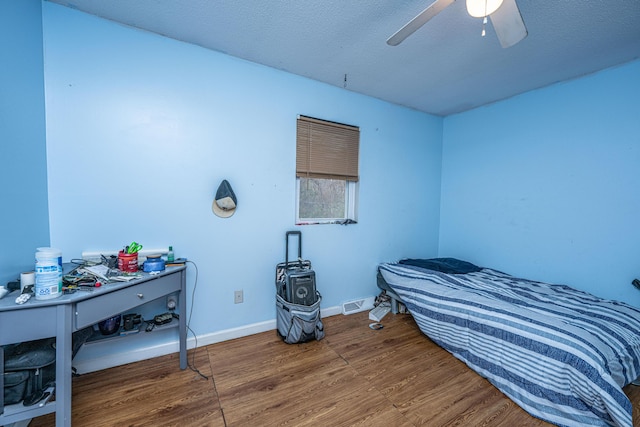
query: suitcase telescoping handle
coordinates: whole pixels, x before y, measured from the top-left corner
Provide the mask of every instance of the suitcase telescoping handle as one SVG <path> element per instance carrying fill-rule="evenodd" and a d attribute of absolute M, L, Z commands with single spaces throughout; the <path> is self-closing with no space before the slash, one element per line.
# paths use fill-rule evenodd
<path fill-rule="evenodd" d="M 292 235 L 297 235 L 298 239 L 298 260 L 301 260 L 302 257 L 301 252 L 302 241 L 301 232 L 296 230 L 297 231 L 287 231 L 286 234 L 286 247 L 285 252 L 286 250 L 285 259 L 285 265 L 289 264 L 288 260 L 289 250 L 289 237 Z"/>

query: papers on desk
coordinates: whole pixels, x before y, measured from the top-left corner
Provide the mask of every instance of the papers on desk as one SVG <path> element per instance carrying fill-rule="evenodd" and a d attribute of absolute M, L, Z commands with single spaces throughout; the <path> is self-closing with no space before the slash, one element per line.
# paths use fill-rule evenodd
<path fill-rule="evenodd" d="M 99 265 L 84 267 L 81 269 L 79 269 L 79 272 L 89 274 L 99 278 L 105 281 L 109 280 L 107 277 L 109 269 L 106 265 L 99 264 Z"/>
<path fill-rule="evenodd" d="M 113 276 L 109 277 L 109 280 L 114 281 L 128 282 L 129 281 L 140 278 L 142 276 L 138 274 L 132 274 L 130 275 L 125 275 Z"/>
<path fill-rule="evenodd" d="M 109 275 L 110 270 L 106 265 L 98 264 L 100 265 L 90 266 L 84 267 L 78 270 L 79 272 L 89 274 L 101 279 L 105 282 L 111 281 L 115 281 L 126 282 L 142 277 L 142 275 L 138 273 L 132 273 L 116 275 Z"/>

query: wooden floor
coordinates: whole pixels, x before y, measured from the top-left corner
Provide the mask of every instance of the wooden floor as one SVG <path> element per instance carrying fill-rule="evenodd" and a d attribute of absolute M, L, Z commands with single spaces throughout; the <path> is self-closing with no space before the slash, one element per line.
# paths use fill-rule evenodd
<path fill-rule="evenodd" d="M 369 328 L 368 312 L 346 316 L 338 315 L 324 319 L 326 339 L 297 345 L 285 345 L 272 331 L 189 351 L 189 360 L 207 379 L 188 369 L 181 372 L 176 354 L 83 375 L 73 379 L 73 426 L 354 426 L 546 426 L 550 425 L 527 414 L 485 380 L 422 335 L 409 315 L 388 315 L 383 319 L 384 329 L 376 331 Z M 640 427 L 640 387 L 629 386 L 625 390 L 634 404 L 634 427 Z M 50 414 L 33 420 L 29 426 L 54 426 L 54 416 Z"/>

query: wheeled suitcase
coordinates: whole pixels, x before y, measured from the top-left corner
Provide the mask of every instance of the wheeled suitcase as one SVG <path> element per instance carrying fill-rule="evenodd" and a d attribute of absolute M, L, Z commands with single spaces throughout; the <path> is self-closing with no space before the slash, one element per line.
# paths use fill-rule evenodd
<path fill-rule="evenodd" d="M 285 262 L 276 265 L 276 299 L 277 333 L 287 344 L 302 343 L 315 339 L 320 341 L 325 335 L 320 313 L 321 294 L 316 290 L 315 273 L 311 267 L 311 262 L 307 260 L 302 260 L 301 251 L 301 231 L 288 231 L 286 235 L 286 249 Z M 298 260 L 293 262 L 288 261 L 290 236 L 298 236 Z"/>
<path fill-rule="evenodd" d="M 297 304 L 288 302 L 278 295 L 276 297 L 277 333 L 284 342 L 289 344 L 302 343 L 313 340 L 321 340 L 325 336 L 324 327 L 321 319 L 320 310 L 321 296 L 317 292 L 316 302 L 310 306 Z"/>
<path fill-rule="evenodd" d="M 288 302 L 300 305 L 312 306 L 317 300 L 316 283 L 316 276 L 309 260 L 302 260 L 302 239 L 300 231 L 287 231 L 285 237 L 286 241 L 285 250 L 285 262 L 277 265 L 276 270 L 276 283 L 277 293 Z M 291 236 L 298 236 L 298 260 L 289 262 L 289 242 Z"/>

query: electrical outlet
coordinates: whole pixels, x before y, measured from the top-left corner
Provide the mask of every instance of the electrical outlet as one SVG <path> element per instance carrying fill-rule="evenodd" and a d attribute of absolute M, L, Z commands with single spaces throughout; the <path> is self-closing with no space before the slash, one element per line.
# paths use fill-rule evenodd
<path fill-rule="evenodd" d="M 242 290 L 238 290 L 234 292 L 234 303 L 236 304 L 243 303 L 243 292 Z"/>
<path fill-rule="evenodd" d="M 177 298 L 175 295 L 171 295 L 167 297 L 166 305 L 168 310 L 175 310 L 177 307 Z"/>

